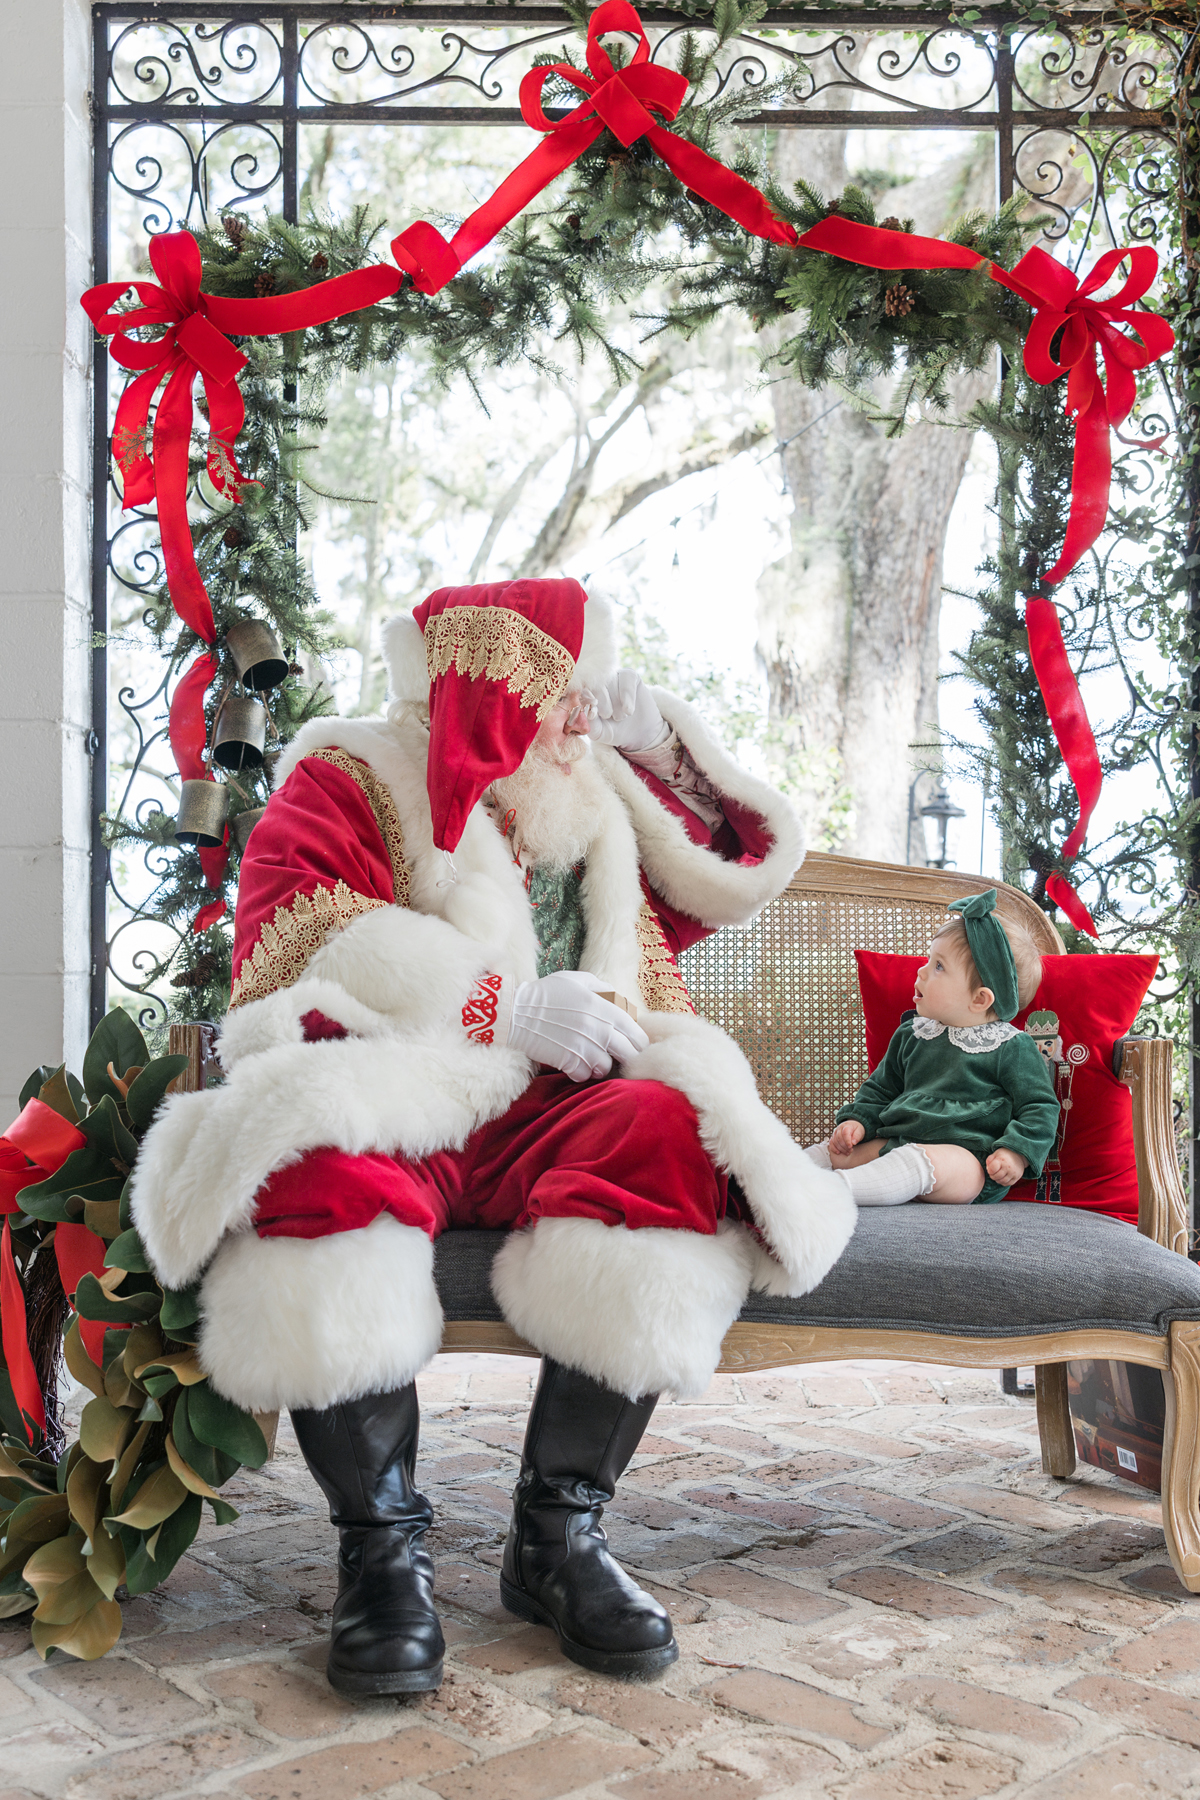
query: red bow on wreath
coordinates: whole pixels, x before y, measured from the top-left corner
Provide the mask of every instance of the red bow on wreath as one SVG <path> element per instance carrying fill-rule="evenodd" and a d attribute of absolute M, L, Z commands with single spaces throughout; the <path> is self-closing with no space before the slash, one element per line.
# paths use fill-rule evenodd
<path fill-rule="evenodd" d="M 176 613 L 204 644 L 215 647 L 216 631 L 211 602 L 196 564 L 187 509 L 194 380 L 202 378 L 209 415 L 207 469 L 217 491 L 237 501 L 247 483 L 233 452 L 244 421 L 244 403 L 236 378 L 249 359 L 227 336 L 268 336 L 324 323 L 379 301 L 399 289 L 402 273 L 384 264 L 354 271 L 288 295 L 246 300 L 202 293 L 199 246 L 187 230 L 153 236 L 148 253 L 159 283 L 116 281 L 90 288 L 80 301 L 97 331 L 112 338 L 112 356 L 123 368 L 139 372 L 122 393 L 114 424 L 113 455 L 123 475 L 125 509 L 153 503 L 157 509 L 167 584 Z M 218 666 L 212 654 L 200 657 L 177 688 L 170 713 L 170 739 L 183 778 L 213 778 L 202 762 L 206 740 L 202 697 Z M 228 859 L 228 829 L 223 846 L 199 852 L 208 886 L 217 888 Z M 223 900 L 201 909 L 193 929 L 203 930 L 225 911 Z M 126 311 L 109 310 L 131 287 L 144 304 Z M 131 334 L 141 327 L 164 329 L 148 343 Z M 150 433 L 150 405 L 165 381 Z"/>
<path fill-rule="evenodd" d="M 1083 281 L 1039 247 L 1031 248 L 1010 272 L 1002 269 L 966 246 L 865 225 L 832 214 L 798 240 L 799 245 L 884 271 L 987 266 L 990 277 L 1019 295 L 1035 310 L 1023 352 L 1029 378 L 1044 385 L 1068 376 L 1066 410 L 1076 420 L 1070 509 L 1062 552 L 1038 585 L 1048 587 L 1066 578 L 1100 536 L 1107 516 L 1111 481 L 1111 431 L 1124 424 L 1136 400 L 1135 374 L 1168 352 L 1176 342 L 1171 326 L 1157 314 L 1130 304 L 1146 294 L 1159 269 L 1157 251 L 1147 246 L 1106 251 Z M 1062 860 L 1069 863 L 1080 850 L 1103 783 L 1099 756 L 1078 685 L 1066 654 L 1056 606 L 1040 591 L 1027 597 L 1025 617 L 1030 657 L 1079 804 L 1078 820 L 1062 847 Z M 1046 893 L 1078 929 L 1098 936 L 1089 911 L 1062 872 L 1046 877 Z M 1092 297 L 1126 258 L 1131 270 L 1121 290 L 1103 300 Z M 1140 443 L 1147 450 L 1162 446 L 1162 437 Z M 1051 346 L 1061 333 L 1056 357 Z"/>
<path fill-rule="evenodd" d="M 0 1214 L 5 1215 L 0 1244 L 0 1322 L 4 1359 L 18 1407 L 31 1423 L 44 1433 L 46 1421 L 43 1399 L 28 1342 L 25 1302 L 12 1248 L 10 1215 L 20 1211 L 20 1191 L 55 1174 L 73 1153 L 87 1143 L 84 1133 L 44 1102 L 33 1097 L 0 1139 Z M 70 1298 L 84 1273 L 103 1273 L 105 1242 L 82 1223 L 59 1221 L 54 1228 L 54 1245 L 62 1287 Z M 89 1354 L 98 1365 L 103 1361 L 104 1323 L 81 1320 L 81 1334 Z M 31 1424 L 26 1424 L 27 1435 L 32 1443 Z"/>
<path fill-rule="evenodd" d="M 494 194 L 463 223 L 450 242 L 425 220 L 414 223 L 392 241 L 392 253 L 423 294 L 437 294 L 469 260 L 608 129 L 626 149 L 644 136 L 671 171 L 695 194 L 719 208 L 754 235 L 792 246 L 798 241 L 794 229 L 772 212 L 762 192 L 693 144 L 666 129 L 659 119 L 675 120 L 689 87 L 686 76 L 650 62 L 650 46 L 637 11 L 627 0 L 604 0 L 589 19 L 586 58 L 590 77 L 568 64 L 545 65 L 528 71 L 519 90 L 521 112 L 528 126 L 545 134 L 543 141 L 505 180 Z M 582 103 L 560 120 L 550 120 L 542 109 L 544 83 L 554 75 L 586 95 Z M 639 39 L 630 64 L 618 71 L 600 41 L 609 32 L 628 32 Z"/>

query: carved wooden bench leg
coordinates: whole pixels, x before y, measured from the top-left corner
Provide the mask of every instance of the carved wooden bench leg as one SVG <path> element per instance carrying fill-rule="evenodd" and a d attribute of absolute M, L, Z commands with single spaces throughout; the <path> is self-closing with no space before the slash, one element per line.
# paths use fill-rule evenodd
<path fill-rule="evenodd" d="M 1041 1447 L 1043 1472 L 1061 1479 L 1069 1478 L 1074 1472 L 1076 1464 L 1074 1437 L 1068 1402 L 1066 1367 L 1064 1363 L 1035 1366 L 1036 1409 Z"/>
<path fill-rule="evenodd" d="M 1200 1323 L 1176 1321 L 1170 1331 L 1170 1368 L 1163 1371 L 1166 1407 L 1162 1475 L 1163 1528 L 1172 1562 L 1182 1584 L 1192 1592 L 1200 1592 Z"/>

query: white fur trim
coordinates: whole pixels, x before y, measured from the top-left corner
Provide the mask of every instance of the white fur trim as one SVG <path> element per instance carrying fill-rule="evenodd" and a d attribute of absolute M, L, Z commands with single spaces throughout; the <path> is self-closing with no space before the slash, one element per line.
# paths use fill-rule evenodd
<path fill-rule="evenodd" d="M 632 1230 L 591 1219 L 542 1219 L 533 1228 L 510 1235 L 492 1264 L 492 1288 L 509 1324 L 540 1351 L 632 1398 L 656 1392 L 692 1398 L 704 1392 L 719 1359 L 723 1336 L 739 1312 L 748 1291 L 754 1258 L 747 1233 L 735 1226 L 723 1226 L 715 1236 L 658 1228 Z"/>
<path fill-rule="evenodd" d="M 584 687 L 602 686 L 617 670 L 619 663 L 614 613 L 609 601 L 594 595 L 587 599 L 584 609 L 584 632 L 572 684 Z"/>
<path fill-rule="evenodd" d="M 382 630 L 383 658 L 388 671 L 390 691 L 393 699 L 407 701 L 427 701 L 429 692 L 428 666 L 423 635 L 412 613 L 404 613 L 385 621 Z"/>
<path fill-rule="evenodd" d="M 671 906 L 711 927 L 746 924 L 784 889 L 804 857 L 804 827 L 787 799 L 770 785 L 744 772 L 715 740 L 693 707 L 662 689 L 650 690 L 665 719 L 677 731 L 697 765 L 719 791 L 762 817 L 774 842 L 762 863 L 750 868 L 727 862 L 690 840 L 681 821 L 666 811 L 620 753 L 607 746 L 596 750 L 606 775 L 627 806 L 633 821 L 641 861 L 653 887 Z"/>
<path fill-rule="evenodd" d="M 684 1093 L 698 1112 L 701 1142 L 715 1163 L 735 1176 L 777 1261 L 773 1269 L 758 1269 L 754 1285 L 772 1293 L 800 1296 L 817 1285 L 841 1255 L 855 1228 L 858 1212 L 841 1177 L 817 1168 L 759 1097 L 750 1065 L 732 1039 L 711 1023 L 685 1015 L 645 1014 L 640 1020 L 653 1040 L 650 1048 L 624 1067 L 626 1078 L 660 1080 Z"/>
<path fill-rule="evenodd" d="M 319 1239 L 238 1237 L 223 1245 L 204 1280 L 199 1358 L 216 1390 L 238 1405 L 257 1412 L 297 1407 L 322 1409 L 366 1394 L 405 1386 L 439 1349 L 444 1319 L 433 1279 L 432 1243 L 423 1232 L 384 1214 L 369 1226 Z"/>
<path fill-rule="evenodd" d="M 224 1086 L 168 1098 L 145 1139 L 133 1175 L 132 1214 L 156 1273 L 166 1286 L 181 1287 L 194 1279 L 227 1233 L 251 1229 L 255 1195 L 271 1173 L 299 1160 L 306 1151 L 327 1146 L 352 1154 L 375 1152 L 422 1159 L 438 1149 L 460 1148 L 475 1127 L 506 1112 L 529 1083 L 530 1062 L 515 1051 L 465 1041 L 460 1023 L 445 1035 L 414 1043 L 380 1038 L 285 1044 L 244 1059 Z"/>

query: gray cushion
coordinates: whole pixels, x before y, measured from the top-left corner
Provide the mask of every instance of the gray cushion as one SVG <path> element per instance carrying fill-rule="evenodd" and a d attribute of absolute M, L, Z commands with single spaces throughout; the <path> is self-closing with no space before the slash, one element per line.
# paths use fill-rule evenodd
<path fill-rule="evenodd" d="M 1200 1268 L 1138 1234 L 1132 1227 L 1094 1213 L 1025 1203 L 1002 1203 L 964 1207 L 919 1205 L 865 1210 L 843 1257 L 816 1290 L 797 1300 L 752 1294 L 741 1314 L 743 1322 L 903 1329 L 978 1337 L 1047 1333 L 1091 1327 L 1115 1327 L 1162 1335 L 1174 1318 L 1200 1318 Z M 501 1320 L 488 1280 L 492 1259 L 505 1233 L 455 1229 L 437 1240 L 434 1270 L 448 1320 Z"/>

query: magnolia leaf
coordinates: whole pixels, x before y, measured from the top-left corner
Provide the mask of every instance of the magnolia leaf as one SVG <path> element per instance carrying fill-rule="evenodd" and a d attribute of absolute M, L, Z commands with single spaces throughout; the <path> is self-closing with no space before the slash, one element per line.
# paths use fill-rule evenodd
<path fill-rule="evenodd" d="M 219 1497 L 215 1492 L 190 1466 L 183 1458 L 169 1433 L 165 1445 L 169 1465 L 177 1477 L 190 1492 L 218 1502 Z"/>
<path fill-rule="evenodd" d="M 108 1074 L 108 1063 L 112 1063 L 118 1077 L 123 1077 L 126 1071 L 135 1065 L 144 1069 L 151 1060 L 145 1041 L 131 1018 L 121 1008 L 113 1008 L 101 1021 L 93 1034 L 86 1051 L 83 1064 L 83 1082 L 87 1093 L 94 1105 L 106 1096 L 116 1099 L 121 1097 Z"/>
<path fill-rule="evenodd" d="M 140 1409 L 142 1398 L 142 1390 L 125 1374 L 121 1358 L 114 1358 L 109 1363 L 105 1373 L 105 1392 L 108 1399 L 117 1407 L 128 1407 L 135 1412 Z"/>
<path fill-rule="evenodd" d="M 189 1493 L 180 1507 L 164 1521 L 147 1548 L 154 1562 L 158 1581 L 162 1581 L 195 1539 L 201 1520 L 203 1503 L 201 1496 Z"/>
<path fill-rule="evenodd" d="M 187 1496 L 187 1490 L 168 1465 L 164 1464 L 147 1476 L 137 1491 L 131 1503 L 118 1515 L 112 1515 L 105 1523 L 123 1525 L 145 1530 L 165 1520 Z"/>
<path fill-rule="evenodd" d="M 218 1498 L 210 1501 L 215 1521 L 219 1526 L 235 1522 L 240 1516 L 238 1510 L 221 1499 Z"/>
<path fill-rule="evenodd" d="M 10 1513 L 6 1523 L 3 1555 L 0 1559 L 0 1574 L 7 1573 L 9 1569 L 21 1564 L 30 1549 L 57 1539 L 69 1528 L 70 1519 L 67 1496 L 55 1494 L 44 1498 L 32 1498 L 22 1502 Z"/>
<path fill-rule="evenodd" d="M 66 1494 L 71 1515 L 87 1537 L 95 1541 L 101 1510 L 100 1502 L 110 1464 L 102 1466 L 83 1454 L 75 1463 L 66 1481 Z"/>
<path fill-rule="evenodd" d="M 128 1446 L 123 1453 L 111 1480 L 110 1485 L 113 1507 L 118 1506 L 135 1469 L 150 1429 L 150 1422 L 140 1424 Z"/>
<path fill-rule="evenodd" d="M 110 1299 L 99 1280 L 89 1272 L 80 1278 L 75 1294 L 75 1308 L 82 1318 L 116 1324 L 123 1323 L 132 1324 L 156 1317 L 162 1302 L 159 1293 L 135 1292 Z M 122 1276 L 123 1270 L 106 1270 L 105 1281 L 111 1276 Z"/>
<path fill-rule="evenodd" d="M 180 1055 L 161 1057 L 149 1063 L 129 1086 L 126 1102 L 128 1112 L 135 1130 L 142 1132 L 148 1127 L 155 1111 L 163 1097 L 170 1082 L 188 1067 L 188 1057 Z"/>
<path fill-rule="evenodd" d="M 0 1594 L 0 1618 L 7 1618 L 16 1616 L 33 1608 L 37 1603 L 35 1595 L 16 1592 L 5 1594 Z"/>
<path fill-rule="evenodd" d="M 127 1408 L 115 1406 L 107 1397 L 96 1397 L 85 1406 L 82 1413 L 79 1438 L 85 1454 L 98 1464 L 112 1465 L 117 1462 L 127 1441 L 133 1424 L 133 1413 Z"/>
<path fill-rule="evenodd" d="M 148 1322 L 135 1327 L 125 1334 L 125 1345 L 122 1358 L 122 1366 L 125 1374 L 131 1378 L 136 1378 L 139 1372 L 139 1366 L 144 1366 L 164 1349 L 164 1340 L 155 1322 Z"/>
<path fill-rule="evenodd" d="M 139 1422 L 146 1421 L 153 1423 L 162 1422 L 164 1414 L 158 1399 L 154 1393 L 148 1391 L 146 1399 L 138 1414 Z"/>
<path fill-rule="evenodd" d="M 214 1488 L 218 1488 L 234 1474 L 239 1466 L 236 1460 L 207 1445 L 194 1435 L 189 1421 L 188 1402 L 197 1389 L 184 1389 L 179 1395 L 172 1418 L 172 1433 L 178 1449 L 190 1466 Z"/>
<path fill-rule="evenodd" d="M 19 1190 L 19 1205 L 31 1217 L 53 1221 L 67 1220 L 75 1216 L 67 1204 L 70 1197 L 80 1196 L 80 1210 L 88 1199 L 103 1201 L 119 1199 L 123 1180 L 115 1169 L 110 1156 L 89 1142 L 72 1152 L 60 1168 L 43 1181 Z"/>
<path fill-rule="evenodd" d="M 75 1380 L 91 1390 L 95 1396 L 104 1397 L 104 1381 L 103 1372 L 92 1360 L 82 1342 L 79 1319 L 75 1318 L 65 1336 L 64 1355 L 68 1370 Z"/>
<path fill-rule="evenodd" d="M 97 1601 L 71 1624 L 55 1625 L 35 1619 L 31 1622 L 31 1634 L 34 1647 L 44 1661 L 49 1650 L 58 1648 L 82 1660 L 95 1660 L 101 1657 L 117 1643 L 121 1630 L 121 1608 L 115 1601 L 104 1599 L 97 1590 Z"/>
<path fill-rule="evenodd" d="M 106 1153 L 123 1175 L 127 1176 L 137 1157 L 139 1148 L 138 1141 L 123 1122 L 116 1100 L 106 1095 L 77 1125 L 91 1146 Z"/>
<path fill-rule="evenodd" d="M 170 1335 L 177 1335 L 181 1332 L 199 1324 L 200 1314 L 198 1295 L 200 1287 L 198 1283 L 191 1287 L 178 1290 L 164 1289 L 159 1321 L 163 1331 Z"/>
<path fill-rule="evenodd" d="M 34 1070 L 27 1078 L 20 1091 L 17 1103 L 17 1111 L 21 1112 L 30 1099 L 39 1097 L 42 1087 L 52 1080 L 57 1071 L 50 1065 L 43 1065 Z"/>
<path fill-rule="evenodd" d="M 207 1381 L 190 1389 L 188 1396 L 188 1421 L 194 1435 L 204 1442 L 251 1468 L 258 1469 L 267 1461 L 268 1449 L 264 1435 L 252 1415 L 217 1394 Z"/>
<path fill-rule="evenodd" d="M 84 1225 L 98 1236 L 107 1240 L 115 1239 L 120 1234 L 120 1212 L 119 1199 L 104 1201 L 89 1200 L 85 1196 L 84 1213 Z"/>
<path fill-rule="evenodd" d="M 125 1558 L 120 1538 L 110 1536 L 105 1530 L 98 1530 L 92 1541 L 93 1547 L 86 1559 L 89 1573 L 108 1601 L 112 1599 L 118 1586 L 125 1580 Z"/>
<path fill-rule="evenodd" d="M 152 1402 L 157 1405 L 162 1398 L 180 1385 L 174 1373 L 167 1371 L 157 1374 L 150 1374 L 141 1379 L 141 1384 L 148 1396 L 148 1404 Z"/>
<path fill-rule="evenodd" d="M 75 1124 L 79 1117 L 79 1112 L 67 1083 L 65 1065 L 61 1065 L 40 1088 L 37 1098 L 70 1123 Z"/>
<path fill-rule="evenodd" d="M 21 1483 L 25 1487 L 33 1490 L 37 1493 L 43 1493 L 47 1491 L 43 1484 L 26 1468 L 19 1465 L 1 1445 L 0 1447 L 0 1478 Z"/>
<path fill-rule="evenodd" d="M 74 1531 L 67 1535 L 59 1536 L 35 1549 L 24 1564 L 23 1578 L 38 1594 L 39 1602 L 44 1602 L 59 1587 L 85 1571 L 82 1535 Z"/>
<path fill-rule="evenodd" d="M 195 1348 L 185 1350 L 168 1352 L 155 1357 L 135 1370 L 135 1374 L 140 1380 L 146 1370 L 168 1370 L 183 1386 L 193 1386 L 206 1380 L 206 1374 L 199 1364 Z"/>
<path fill-rule="evenodd" d="M 139 1235 L 135 1229 L 121 1230 L 119 1235 L 114 1234 L 114 1241 L 109 1245 L 104 1260 L 106 1268 L 115 1268 L 126 1272 L 152 1273 Z M 118 1214 L 122 1210 L 118 1204 Z"/>

